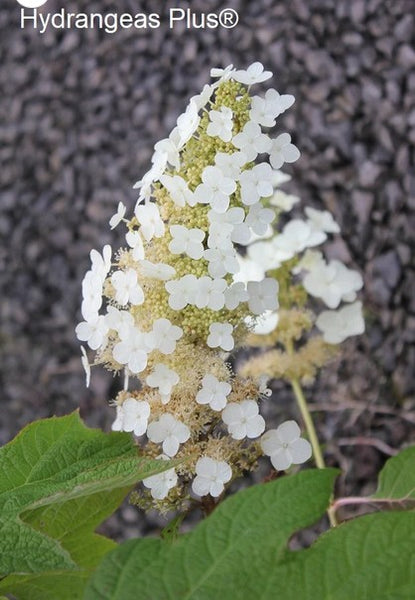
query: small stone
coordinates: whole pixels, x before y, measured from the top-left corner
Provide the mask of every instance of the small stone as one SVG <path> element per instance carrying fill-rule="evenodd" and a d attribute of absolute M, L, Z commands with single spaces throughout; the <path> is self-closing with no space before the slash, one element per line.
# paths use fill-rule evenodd
<path fill-rule="evenodd" d="M 364 0 L 356 0 L 350 3 L 350 8 L 351 18 L 354 23 L 357 24 L 361 23 L 364 19 L 366 15 L 366 8 L 365 4 L 366 4 Z"/>
<path fill-rule="evenodd" d="M 371 187 L 375 182 L 382 170 L 380 166 L 368 160 L 363 163 L 359 169 L 359 180 L 360 184 L 364 187 Z"/>
<path fill-rule="evenodd" d="M 357 215 L 359 223 L 362 224 L 368 223 L 370 221 L 370 217 L 374 202 L 374 194 L 357 190 L 352 193 L 352 199 L 354 210 Z"/>
<path fill-rule="evenodd" d="M 377 305 L 387 307 L 390 301 L 391 297 L 391 292 L 389 288 L 382 279 L 378 277 L 371 282 L 367 287 L 370 294 L 373 300 Z M 389 313 L 382 313 L 381 317 L 383 317 Z"/>
<path fill-rule="evenodd" d="M 404 266 L 408 265 L 410 262 L 412 254 L 409 246 L 401 244 L 397 244 L 397 253 L 399 257 L 401 264 Z"/>
<path fill-rule="evenodd" d="M 411 37 L 414 33 L 414 18 L 412 14 L 407 14 L 401 18 L 396 24 L 394 28 L 394 36 L 397 40 L 401 41 L 410 42 Z"/>
<path fill-rule="evenodd" d="M 374 273 L 380 276 L 387 286 L 392 289 L 396 287 L 401 275 L 401 264 L 395 250 L 391 250 L 381 255 L 374 259 Z"/>
<path fill-rule="evenodd" d="M 399 47 L 397 54 L 397 63 L 405 68 L 410 68 L 415 66 L 415 51 L 409 44 L 404 44 Z"/>

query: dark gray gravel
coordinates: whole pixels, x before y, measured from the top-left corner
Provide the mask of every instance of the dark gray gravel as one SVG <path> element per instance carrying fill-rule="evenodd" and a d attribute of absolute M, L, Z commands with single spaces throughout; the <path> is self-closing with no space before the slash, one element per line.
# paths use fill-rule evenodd
<path fill-rule="evenodd" d="M 173 30 L 121 31 L 111 36 L 97 31 L 51 31 L 42 35 L 30 29 L 19 30 L 19 7 L 14 0 L 5 0 L 0 11 L 1 68 L 0 135 L 1 192 L 0 207 L 0 264 L 1 314 L 0 345 L 3 408 L 0 429 L 0 442 L 5 443 L 28 421 L 56 413 L 60 415 L 79 407 L 89 424 L 108 428 L 110 416 L 106 403 L 118 385 L 109 374 L 95 370 L 90 391 L 85 389 L 74 328 L 80 317 L 80 282 L 89 263 L 89 250 L 107 243 L 117 244 L 117 234 L 106 225 L 120 200 L 131 207 L 137 197 L 131 186 L 147 168 L 153 144 L 168 133 L 186 102 L 208 79 L 210 66 L 233 63 L 242 69 L 256 59 L 275 72 L 274 84 L 281 92 L 294 93 L 297 102 L 279 123 L 281 131 L 290 131 L 303 156 L 290 170 L 294 177 L 289 189 L 314 206 L 331 210 L 342 227 L 342 237 L 329 244 L 328 251 L 362 272 L 365 280 L 364 301 L 367 319 L 367 334 L 346 344 L 343 358 L 326 371 L 314 387 L 313 398 L 336 409 L 355 402 L 360 408 L 333 410 L 318 418 L 322 439 L 334 440 L 360 436 L 377 438 L 395 448 L 414 441 L 413 424 L 405 418 L 414 410 L 415 321 L 414 234 L 415 182 L 414 161 L 415 125 L 415 99 L 414 0 L 324 0 L 192 2 L 193 11 L 216 10 L 230 5 L 240 11 L 240 23 L 234 30 Z M 327 446 L 329 461 L 350 468 L 340 491 L 356 493 L 370 487 L 386 455 L 373 446 L 335 446 Z M 42 10 L 95 11 L 115 10 L 112 1 L 49 1 Z M 174 3 L 118 1 L 117 12 L 153 11 Z M 124 536 L 133 535 L 147 526 L 126 508 L 123 513 Z M 279 404 L 288 413 L 287 391 L 278 384 Z M 112 521 L 113 530 L 119 533 L 120 517 Z M 387 414 L 377 411 L 378 406 L 391 409 Z"/>

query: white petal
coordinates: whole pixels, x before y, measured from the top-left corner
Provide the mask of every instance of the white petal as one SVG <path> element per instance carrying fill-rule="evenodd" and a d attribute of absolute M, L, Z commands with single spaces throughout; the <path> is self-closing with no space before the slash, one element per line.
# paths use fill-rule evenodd
<path fill-rule="evenodd" d="M 311 458 L 312 454 L 312 448 L 310 443 L 306 439 L 300 438 L 290 444 L 290 452 L 292 456 L 292 462 L 295 464 L 300 464 L 305 462 Z"/>
<path fill-rule="evenodd" d="M 203 477 L 198 475 L 199 476 L 196 476 L 192 483 L 192 489 L 194 493 L 200 496 L 203 496 L 209 494 L 211 482 L 207 479 Z"/>
<path fill-rule="evenodd" d="M 247 422 L 246 427 L 246 434 L 248 438 L 253 439 L 258 437 L 264 432 L 265 428 L 265 420 L 261 415 L 257 415 L 256 417 Z"/>
<path fill-rule="evenodd" d="M 282 448 L 276 453 L 270 457 L 271 462 L 275 469 L 280 471 L 288 469 L 292 463 L 290 452 Z"/>
<path fill-rule="evenodd" d="M 164 440 L 163 445 L 163 452 L 168 456 L 172 457 L 176 455 L 178 451 L 179 447 L 179 442 L 177 438 L 172 435 L 170 435 Z"/>
<path fill-rule="evenodd" d="M 215 481 L 211 483 L 209 492 L 212 497 L 218 497 L 222 493 L 224 489 L 224 484 L 220 481 Z"/>
<path fill-rule="evenodd" d="M 290 420 L 281 424 L 277 429 L 277 431 L 281 441 L 284 443 L 291 443 L 299 438 L 301 434 L 301 430 L 296 422 L 292 420 Z"/>

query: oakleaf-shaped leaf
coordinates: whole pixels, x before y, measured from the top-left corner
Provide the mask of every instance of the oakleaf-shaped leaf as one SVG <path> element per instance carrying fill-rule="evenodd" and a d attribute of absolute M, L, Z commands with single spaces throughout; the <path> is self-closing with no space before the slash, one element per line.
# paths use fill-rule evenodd
<path fill-rule="evenodd" d="M 85 591 L 84 600 L 213 600 L 331 600 L 413 600 L 415 587 L 415 514 L 411 512 L 387 512 L 364 516 L 347 522 L 323 534 L 312 547 L 299 551 L 289 551 L 287 544 L 293 533 L 321 517 L 327 507 L 335 473 L 331 470 L 310 470 L 243 491 L 225 501 L 191 533 L 172 542 L 154 539 L 130 540 L 107 555 L 90 580 Z"/>
<path fill-rule="evenodd" d="M 314 522 L 322 516 L 327 508 L 336 471 L 329 469 L 306 471 L 240 492 L 224 502 L 190 534 L 179 538 L 174 542 L 154 539 L 132 540 L 123 544 L 104 559 L 88 586 L 85 595 L 85 600 L 109 600 L 204 599 L 245 598 L 249 599 L 266 597 L 268 586 L 267 574 L 279 563 L 290 559 L 291 554 L 287 548 L 287 542 L 294 532 Z"/>
<path fill-rule="evenodd" d="M 0 450 L 0 574 L 5 577 L 0 583 L 0 592 L 19 593 L 19 598 L 32 600 L 53 598 L 62 600 L 80 598 L 86 579 L 104 554 L 114 547 L 114 543 L 94 533 L 95 528 L 117 508 L 133 484 L 150 475 L 166 469 L 170 463 L 140 458 L 129 434 L 119 433 L 105 434 L 101 431 L 85 428 L 77 412 L 65 417 L 47 419 L 30 424 L 11 442 Z M 72 581 L 72 586 L 60 584 L 59 591 L 49 582 L 63 582 Z"/>

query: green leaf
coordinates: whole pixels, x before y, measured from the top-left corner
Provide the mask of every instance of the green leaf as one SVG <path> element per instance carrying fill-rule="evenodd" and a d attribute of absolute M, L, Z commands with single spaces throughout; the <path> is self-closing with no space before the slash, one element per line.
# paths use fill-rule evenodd
<path fill-rule="evenodd" d="M 21 599 L 62 600 L 80 598 L 86 580 L 102 557 L 114 547 L 114 542 L 94 533 L 95 528 L 117 508 L 134 483 L 150 475 L 168 468 L 169 462 L 139 458 L 130 435 L 119 433 L 104 434 L 100 431 L 86 428 L 76 412 L 66 417 L 47 419 L 30 424 L 11 442 L 0 450 L 0 573 L 5 577 L 0 583 L 0 592 L 18 594 Z"/>
<path fill-rule="evenodd" d="M 172 542 L 154 539 L 130 540 L 107 555 L 90 580 L 85 591 L 84 600 L 213 600 L 331 600 L 413 600 L 415 585 L 415 513 L 402 511 L 372 514 L 349 521 L 323 534 L 311 548 L 294 552 L 288 549 L 287 544 L 293 533 L 314 522 L 324 514 L 328 504 L 335 472 L 331 470 L 310 470 L 241 492 L 225 501 L 191 533 Z"/>
<path fill-rule="evenodd" d="M 331 469 L 306 471 L 240 492 L 223 503 L 191 533 L 173 542 L 153 539 L 132 540 L 123 544 L 105 558 L 90 582 L 85 593 L 84 600 L 134 600 L 178 599 L 257 598 L 266 597 L 268 579 L 266 575 L 281 561 L 285 561 L 290 555 L 286 546 L 288 540 L 294 532 L 313 523 L 323 515 L 328 505 L 334 479 L 337 472 Z"/>
<path fill-rule="evenodd" d="M 392 499 L 403 499 L 401 500 L 415 499 L 415 447 L 410 447 L 400 452 L 395 456 L 387 460 L 379 476 L 379 484 L 373 498 Z"/>
<path fill-rule="evenodd" d="M 310 600 L 407 600 L 413 600 L 415 587 L 415 514 L 411 512 L 388 512 L 368 515 L 349 521 L 322 535 L 312 547 L 294 554 L 291 561 L 279 565 L 267 575 L 268 583 L 267 593 L 258 597 L 262 600 L 296 600 L 303 598 Z M 234 598 L 246 598 L 243 594 Z"/>

